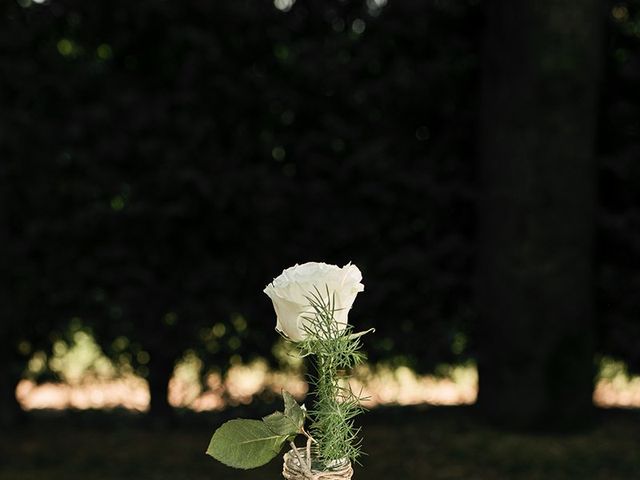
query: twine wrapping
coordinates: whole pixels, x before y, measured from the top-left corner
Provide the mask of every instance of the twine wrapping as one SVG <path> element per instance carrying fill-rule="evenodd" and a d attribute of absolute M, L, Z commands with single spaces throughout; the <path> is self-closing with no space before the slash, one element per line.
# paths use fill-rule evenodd
<path fill-rule="evenodd" d="M 347 480 L 351 479 L 353 472 L 351 462 L 347 459 L 340 462 L 335 466 L 329 469 L 321 471 L 312 469 L 307 459 L 307 450 L 303 448 L 290 449 L 284 456 L 283 477 L 287 480 Z"/>

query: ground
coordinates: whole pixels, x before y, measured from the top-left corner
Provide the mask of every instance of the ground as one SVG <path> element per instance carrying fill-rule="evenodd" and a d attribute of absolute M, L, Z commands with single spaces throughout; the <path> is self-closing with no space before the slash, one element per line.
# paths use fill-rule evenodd
<path fill-rule="evenodd" d="M 363 426 L 367 456 L 362 458 L 362 466 L 356 468 L 354 479 L 371 480 L 449 479 L 470 480 L 569 480 L 630 480 L 640 478 L 640 411 L 599 411 L 593 425 L 588 429 L 570 434 L 546 433 L 528 434 L 500 431 L 489 427 L 468 407 L 406 407 L 402 408 L 381 408 L 367 413 Z M 281 459 L 276 459 L 263 468 L 247 471 L 230 470 L 204 454 L 212 431 L 226 418 L 249 413 L 236 410 L 217 415 L 185 413 L 171 426 L 156 426 L 140 416 L 121 412 L 31 412 L 25 425 L 0 434 L 0 480 L 212 480 L 280 479 Z"/>

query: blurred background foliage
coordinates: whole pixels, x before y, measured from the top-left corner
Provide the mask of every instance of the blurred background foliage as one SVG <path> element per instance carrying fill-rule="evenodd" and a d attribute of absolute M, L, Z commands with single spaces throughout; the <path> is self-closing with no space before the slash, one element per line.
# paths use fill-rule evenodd
<path fill-rule="evenodd" d="M 279 1 L 245 0 L 223 2 L 19 0 L 0 5 L 0 172 L 6 288 L 2 289 L 0 330 L 5 348 L 0 349 L 6 390 L 14 388 L 32 355 L 49 355 L 57 344 L 82 330 L 91 333 L 108 357 L 131 366 L 150 381 L 153 412 L 166 412 L 166 388 L 175 364 L 188 350 L 222 373 L 233 363 L 262 357 L 273 363 L 274 317 L 263 287 L 286 266 L 310 260 L 342 264 L 351 261 L 362 269 L 366 291 L 357 300 L 352 317 L 358 330 L 375 326 L 377 333 L 366 340 L 370 360 L 406 364 L 424 373 L 441 363 L 461 363 L 474 358 L 475 313 L 472 296 L 475 245 L 476 147 L 482 16 L 479 0 L 384 1 Z M 606 65 L 599 122 L 598 351 L 625 361 L 631 371 L 640 372 L 640 186 L 640 1 L 608 3 Z"/>

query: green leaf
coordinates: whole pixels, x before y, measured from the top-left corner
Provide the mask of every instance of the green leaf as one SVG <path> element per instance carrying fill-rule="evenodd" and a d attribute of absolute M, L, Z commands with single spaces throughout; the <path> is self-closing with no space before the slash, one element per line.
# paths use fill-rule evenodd
<path fill-rule="evenodd" d="M 283 414 L 290 419 L 298 427 L 297 431 L 301 430 L 304 424 L 305 414 L 305 410 L 299 405 L 291 394 L 284 390 L 283 389 L 282 393 L 284 400 L 285 409 Z"/>
<path fill-rule="evenodd" d="M 278 455 L 288 436 L 278 434 L 271 430 L 264 421 L 258 420 L 236 419 L 227 422 L 217 429 L 212 438 L 206 453 L 224 464 L 234 468 L 247 469 L 259 467 L 265 464 Z"/>
<path fill-rule="evenodd" d="M 301 432 L 304 424 L 305 412 L 303 408 L 299 406 L 291 394 L 283 390 L 283 395 L 285 407 L 284 413 L 277 411 L 270 415 L 262 418 L 266 425 L 275 433 L 281 435 L 285 435 L 290 439 Z"/>
<path fill-rule="evenodd" d="M 300 433 L 300 427 L 295 422 L 280 411 L 277 411 L 262 419 L 264 422 L 272 432 L 279 435 L 283 435 L 289 438 Z"/>

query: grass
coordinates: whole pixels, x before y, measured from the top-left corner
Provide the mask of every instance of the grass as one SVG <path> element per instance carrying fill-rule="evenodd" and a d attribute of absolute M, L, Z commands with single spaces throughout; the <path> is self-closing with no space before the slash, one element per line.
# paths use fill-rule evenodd
<path fill-rule="evenodd" d="M 499 480 L 611 480 L 640 478 L 640 411 L 600 411 L 594 426 L 588 430 L 571 434 L 529 434 L 499 431 L 484 424 L 469 407 L 407 407 L 403 408 L 380 408 L 366 414 L 363 426 L 365 436 L 363 466 L 356 468 L 355 479 Z M 170 480 L 215 480 L 281 479 L 281 463 L 279 459 L 257 470 L 241 471 L 226 468 L 204 454 L 213 430 L 225 419 L 239 416 L 256 416 L 267 412 L 229 410 L 218 415 L 185 413 L 173 427 L 154 427 L 142 417 L 124 412 L 31 412 L 27 425 L 0 433 L 0 480 Z"/>

